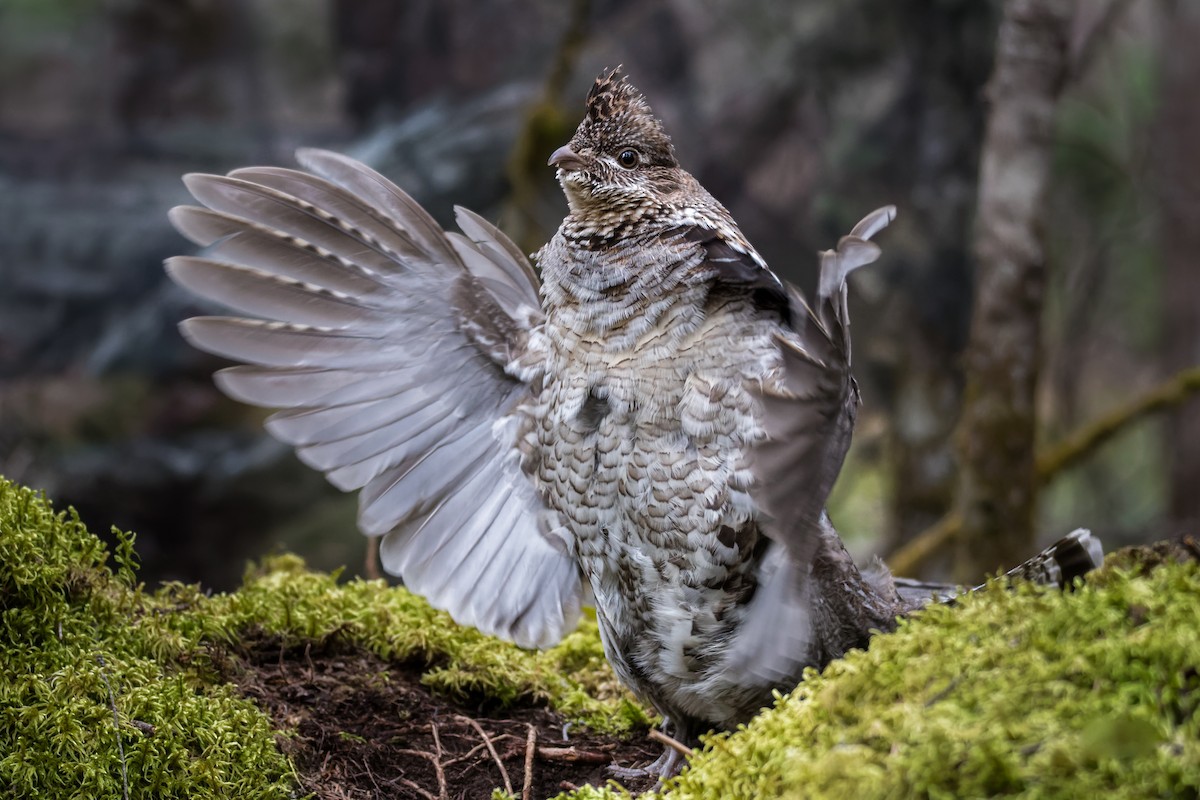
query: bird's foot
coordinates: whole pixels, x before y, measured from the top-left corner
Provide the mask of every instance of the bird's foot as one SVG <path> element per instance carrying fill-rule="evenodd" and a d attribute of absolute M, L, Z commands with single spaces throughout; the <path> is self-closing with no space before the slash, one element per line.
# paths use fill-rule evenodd
<path fill-rule="evenodd" d="M 615 764 L 608 765 L 608 771 L 620 779 L 629 779 L 653 777 L 658 779 L 660 788 L 664 781 L 678 774 L 684 764 L 684 757 L 678 750 L 670 746 L 666 746 L 659 758 L 643 767 L 626 767 Z"/>

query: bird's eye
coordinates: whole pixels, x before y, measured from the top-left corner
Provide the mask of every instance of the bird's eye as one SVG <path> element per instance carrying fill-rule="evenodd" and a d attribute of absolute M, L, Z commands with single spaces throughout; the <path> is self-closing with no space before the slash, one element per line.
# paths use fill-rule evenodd
<path fill-rule="evenodd" d="M 618 157 L 618 161 L 623 168 L 631 169 L 637 166 L 639 162 L 639 154 L 634 150 L 630 149 L 626 149 L 621 151 Z"/>

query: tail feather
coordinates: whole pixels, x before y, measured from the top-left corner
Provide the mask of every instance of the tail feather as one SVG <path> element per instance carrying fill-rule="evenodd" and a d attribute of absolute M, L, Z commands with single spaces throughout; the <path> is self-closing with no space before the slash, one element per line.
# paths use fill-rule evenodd
<path fill-rule="evenodd" d="M 1038 554 L 1006 573 L 1006 577 L 1027 580 L 1037 583 L 1067 588 L 1071 586 L 1076 578 L 1085 575 L 1102 564 L 1104 557 L 1101 542 L 1090 531 L 1081 528 L 1072 532 Z M 932 603 L 953 603 L 962 593 L 984 590 L 985 584 L 968 589 L 955 585 L 895 577 L 891 582 L 903 613 L 909 613 Z M 871 572 L 869 567 L 864 576 Z"/>
<path fill-rule="evenodd" d="M 1086 529 L 1080 528 L 1065 536 L 1037 555 L 1006 573 L 1010 577 L 1020 578 L 1047 585 L 1057 585 L 1063 588 L 1071 586 L 1075 578 L 1083 576 L 1103 563 L 1103 550 L 1099 539 Z"/>

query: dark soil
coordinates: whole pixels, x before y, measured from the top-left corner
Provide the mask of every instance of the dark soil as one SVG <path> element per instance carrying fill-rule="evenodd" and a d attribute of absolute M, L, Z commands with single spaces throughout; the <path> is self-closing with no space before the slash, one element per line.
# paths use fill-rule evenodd
<path fill-rule="evenodd" d="M 216 658 L 227 678 L 265 709 L 278 728 L 292 733 L 280 737 L 280 747 L 295 763 L 303 790 L 323 800 L 418 798 L 422 800 L 488 799 L 494 788 L 510 788 L 517 797 L 543 799 L 587 783 L 603 785 L 610 777 L 608 765 L 640 765 L 659 756 L 662 747 L 640 732 L 625 740 L 569 726 L 559 714 L 530 705 L 503 709 L 458 702 L 434 695 L 420 683 L 420 665 L 397 665 L 346 646 L 285 650 L 276 641 L 243 642 L 236 655 Z M 634 793 L 652 788 L 654 779 L 621 780 Z M 524 784 L 527 768 L 533 774 L 528 790 Z M 531 730 L 536 740 L 528 744 Z"/>

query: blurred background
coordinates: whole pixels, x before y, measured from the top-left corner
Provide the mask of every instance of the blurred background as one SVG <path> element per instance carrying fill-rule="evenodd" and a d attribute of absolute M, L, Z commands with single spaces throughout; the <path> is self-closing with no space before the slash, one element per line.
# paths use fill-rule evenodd
<path fill-rule="evenodd" d="M 574 131 L 593 76 L 621 63 L 672 133 L 681 162 L 726 206 L 776 271 L 807 289 L 815 283 L 815 251 L 831 246 L 865 212 L 889 202 L 900 208 L 879 264 L 855 276 L 852 294 L 856 368 L 864 400 L 851 456 L 831 504 L 833 518 L 858 555 L 888 554 L 946 520 L 959 489 L 964 362 L 976 286 L 975 215 L 1001 3 L 978 0 L 808 0 L 804 2 L 569 0 L 4 0 L 0 4 L 0 475 L 46 490 L 60 506 L 73 505 L 94 530 L 135 529 L 147 579 L 197 580 L 220 590 L 237 584 L 247 559 L 279 549 L 296 550 L 317 567 L 362 571 L 366 543 L 354 528 L 355 498 L 341 495 L 260 431 L 264 413 L 226 401 L 213 388 L 209 374 L 222 364 L 183 345 L 175 323 L 209 309 L 166 280 L 160 262 L 192 248 L 167 225 L 167 209 L 187 200 L 179 175 L 262 163 L 291 165 L 296 146 L 324 146 L 362 158 L 390 176 L 447 225 L 458 202 L 497 222 L 528 252 L 554 231 L 566 208 L 545 158 Z M 1039 543 L 1087 525 L 1111 547 L 1200 531 L 1200 404 L 1170 379 L 1200 361 L 1200 47 L 1200 13 L 1192 0 L 1096 0 L 1079 3 L 1062 44 L 1068 63 L 1053 117 L 1052 167 L 1038 231 L 1046 250 L 1035 397 L 1037 450 L 1044 455 L 1099 420 L 1110 427 L 1060 467 L 1041 465 L 1033 527 Z M 910 573 L 946 573 L 944 547 L 906 562 Z M 1181 392 L 1141 406 L 1148 394 Z"/>

